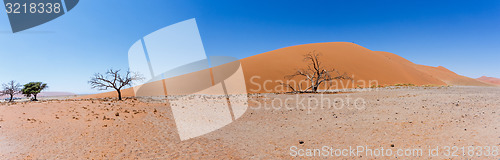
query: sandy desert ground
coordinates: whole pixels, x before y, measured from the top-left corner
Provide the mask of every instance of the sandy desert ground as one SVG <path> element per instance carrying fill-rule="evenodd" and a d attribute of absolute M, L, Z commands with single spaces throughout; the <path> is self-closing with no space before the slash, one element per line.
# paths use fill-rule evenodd
<path fill-rule="evenodd" d="M 357 158 L 380 159 L 414 159 L 431 158 L 440 159 L 453 158 L 496 159 L 500 157 L 462 157 L 445 157 L 445 146 L 455 146 L 459 147 L 480 146 L 500 147 L 500 87 L 404 87 L 402 88 L 381 88 L 377 90 L 335 94 L 302 94 L 298 95 L 286 94 L 255 94 L 250 96 L 249 108 L 245 114 L 234 122 L 213 132 L 188 140 L 180 141 L 173 118 L 168 102 L 158 102 L 130 99 L 122 101 L 106 100 L 58 100 L 9 104 L 3 102 L 0 106 L 0 159 L 190 159 L 194 158 L 211 159 L 286 159 L 297 158 L 298 154 L 306 154 L 309 149 L 321 149 L 326 146 L 338 149 L 367 145 L 369 149 L 390 149 L 395 152 L 399 149 L 423 149 L 422 155 L 415 157 L 404 157 L 393 155 L 389 157 L 368 156 L 363 152 L 358 155 L 343 157 L 300 157 L 304 158 L 330 158 L 353 159 Z M 323 98 L 332 99 L 332 104 L 325 100 L 321 108 L 295 101 L 304 98 L 319 99 Z M 439 157 L 429 157 L 428 148 L 440 147 Z M 359 109 L 353 108 L 353 99 L 362 99 L 367 103 L 357 103 Z M 345 105 L 342 109 L 340 103 L 350 103 L 351 109 Z M 278 102 L 285 99 L 293 99 L 283 104 Z"/>

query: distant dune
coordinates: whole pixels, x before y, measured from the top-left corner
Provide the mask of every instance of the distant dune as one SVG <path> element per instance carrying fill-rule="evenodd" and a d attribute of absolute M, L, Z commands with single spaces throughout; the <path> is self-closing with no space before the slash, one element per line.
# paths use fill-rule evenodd
<path fill-rule="evenodd" d="M 67 92 L 42 92 L 38 95 L 41 97 L 53 97 L 68 96 L 74 96 L 78 94 Z"/>
<path fill-rule="evenodd" d="M 61 97 L 70 96 L 74 96 L 78 95 L 73 93 L 67 92 L 43 92 L 39 93 L 37 97 L 41 97 L 39 98 L 46 97 Z M 24 98 L 25 98 L 25 96 L 21 94 L 17 94 L 13 97 Z M 11 97 L 7 95 L 2 95 L 4 96 L 0 96 L 0 99 L 9 98 Z"/>
<path fill-rule="evenodd" d="M 399 84 L 430 85 L 449 85 L 472 86 L 494 86 L 490 84 L 471 78 L 459 75 L 441 66 L 435 67 L 416 64 L 393 53 L 378 51 L 372 51 L 357 44 L 346 42 L 331 42 L 327 43 L 318 43 L 292 46 L 260 54 L 242 59 L 241 63 L 245 77 L 247 90 L 250 93 L 276 92 L 284 86 L 280 83 L 288 80 L 284 76 L 292 74 L 299 68 L 304 68 L 308 65 L 303 60 L 303 56 L 308 53 L 313 51 L 321 53 L 320 60 L 325 67 L 335 69 L 342 73 L 346 73 L 354 79 L 352 80 L 338 81 L 337 88 L 351 88 L 360 86 L 365 87 L 371 87 L 372 83 L 368 84 L 368 82 L 376 80 L 380 86 Z M 108 92 L 104 93 L 85 96 L 79 98 L 93 98 L 116 97 L 116 92 Z M 123 90 L 122 95 L 126 97 L 134 96 L 133 88 Z M 299 81 L 299 78 L 294 80 Z M 364 81 L 364 83 L 359 82 Z"/>
<path fill-rule="evenodd" d="M 477 80 L 488 83 L 498 85 L 500 85 L 500 78 L 491 77 L 483 76 L 479 78 L 477 78 Z"/>
<path fill-rule="evenodd" d="M 117 97 L 118 95 L 116 91 L 112 91 L 103 93 L 88 95 L 78 97 L 75 99 L 87 99 L 98 98 L 102 98 Z M 122 89 L 122 96 L 125 97 L 133 97 L 135 96 L 133 88 Z"/>

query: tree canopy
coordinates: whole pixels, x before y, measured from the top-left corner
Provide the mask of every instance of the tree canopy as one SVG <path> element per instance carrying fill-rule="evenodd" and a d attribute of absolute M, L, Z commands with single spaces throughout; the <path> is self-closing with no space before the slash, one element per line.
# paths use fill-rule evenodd
<path fill-rule="evenodd" d="M 31 82 L 26 84 L 25 84 L 23 89 L 21 90 L 22 94 L 23 94 L 27 97 L 31 97 L 32 94 L 34 97 L 33 101 L 37 101 L 37 95 L 43 90 L 48 88 L 47 84 L 46 83 L 38 82 Z"/>

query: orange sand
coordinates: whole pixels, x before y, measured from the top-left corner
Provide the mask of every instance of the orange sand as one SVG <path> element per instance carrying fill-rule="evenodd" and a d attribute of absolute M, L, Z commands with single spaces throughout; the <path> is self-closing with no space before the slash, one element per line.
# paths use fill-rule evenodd
<path fill-rule="evenodd" d="M 369 80 L 376 80 L 379 85 L 409 84 L 420 85 L 449 85 L 472 86 L 494 86 L 491 84 L 467 77 L 459 75 L 441 66 L 435 67 L 416 64 L 393 53 L 378 51 L 372 51 L 356 44 L 347 42 L 330 42 L 328 43 L 318 43 L 301 45 L 288 47 L 264 53 L 242 59 L 241 63 L 245 77 L 247 89 L 249 93 L 279 92 L 283 85 L 279 82 L 287 82 L 285 76 L 292 74 L 298 69 L 306 67 L 307 63 L 303 61 L 303 55 L 313 51 L 321 53 L 320 59 L 323 65 L 327 68 L 337 69 L 341 73 L 346 73 L 354 79 L 353 81 L 344 81 L 336 87 L 328 86 L 333 89 L 353 88 L 359 85 L 362 87 L 370 87 L 374 83 L 368 84 Z M 80 97 L 81 98 L 95 98 L 116 97 L 116 91 Z M 131 97 L 135 95 L 132 88 L 122 90 L 123 97 Z M 361 81 L 366 81 L 363 83 L 357 83 Z M 264 90 L 264 83 L 267 90 Z M 293 80 L 299 81 L 298 78 Z"/>

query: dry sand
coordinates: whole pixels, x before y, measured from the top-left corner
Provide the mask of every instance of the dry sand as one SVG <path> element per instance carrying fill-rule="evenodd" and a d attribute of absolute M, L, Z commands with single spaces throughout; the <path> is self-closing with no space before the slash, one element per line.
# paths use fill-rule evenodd
<path fill-rule="evenodd" d="M 171 111 L 167 103 L 153 102 L 147 103 L 131 99 L 123 101 L 92 100 L 72 101 L 50 101 L 9 104 L 3 103 L 0 107 L 0 159 L 178 159 L 200 158 L 207 159 L 240 158 L 274 159 L 278 158 L 293 159 L 291 147 L 295 146 L 299 149 L 329 147 L 344 148 L 359 146 L 369 146 L 374 149 L 382 147 L 386 149 L 424 148 L 424 157 L 397 157 L 404 159 L 428 158 L 427 151 L 428 146 L 493 146 L 500 147 L 500 87 L 449 87 L 429 88 L 419 87 L 392 89 L 388 88 L 370 91 L 336 94 L 303 94 L 299 95 L 279 94 L 265 94 L 251 95 L 250 107 L 240 119 L 220 129 L 202 136 L 183 141 L 179 140 Z M 297 104 L 296 100 L 306 98 L 321 99 L 321 96 L 332 99 L 337 98 L 336 108 L 326 106 L 310 110 L 301 108 L 304 102 Z M 340 109 L 340 100 L 354 99 L 361 98 L 366 101 L 366 107 L 360 110 Z M 339 157 L 349 159 L 353 158 L 386 159 L 395 157 L 368 157 L 363 154 L 356 157 Z M 278 99 L 283 99 L 292 98 L 286 105 L 277 105 Z M 276 109 L 265 109 L 263 105 L 270 106 L 273 101 Z M 474 157 L 474 159 L 498 159 L 498 157 Z M 436 159 L 454 158 L 442 156 Z M 461 160 L 465 157 L 453 157 Z"/>

